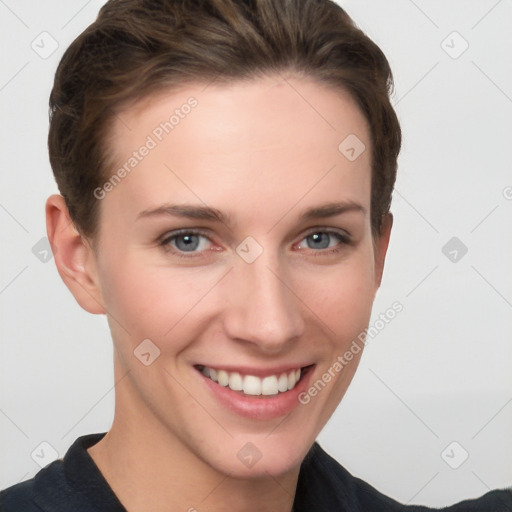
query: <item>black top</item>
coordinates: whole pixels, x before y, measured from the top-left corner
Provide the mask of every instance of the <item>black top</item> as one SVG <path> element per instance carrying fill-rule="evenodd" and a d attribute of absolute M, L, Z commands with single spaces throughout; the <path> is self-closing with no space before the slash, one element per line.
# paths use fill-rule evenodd
<path fill-rule="evenodd" d="M 127 512 L 124 508 L 86 450 L 100 440 L 105 434 L 101 433 L 79 437 L 69 449 L 62 460 L 56 460 L 38 472 L 34 478 L 8 488 L 0 493 L 0 512 Z M 383 495 L 364 481 L 354 477 L 325 452 L 316 442 L 312 447 L 301 465 L 294 504 L 293 512 L 339 511 L 356 512 L 425 512 L 439 509 L 417 506 L 405 506 Z M 447 512 L 512 512 L 512 492 L 508 490 L 494 490 L 477 499 L 464 501 L 443 509 Z"/>

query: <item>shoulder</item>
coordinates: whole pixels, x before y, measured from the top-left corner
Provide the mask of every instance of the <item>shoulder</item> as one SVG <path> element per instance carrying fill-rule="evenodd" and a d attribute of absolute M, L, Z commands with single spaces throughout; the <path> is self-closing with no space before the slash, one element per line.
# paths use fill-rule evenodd
<path fill-rule="evenodd" d="M 65 465 L 62 460 L 56 460 L 38 472 L 34 478 L 7 488 L 0 492 L 0 512 L 70 512 L 97 512 L 98 509 L 93 507 L 86 497 L 73 488 L 66 477 Z"/>
<path fill-rule="evenodd" d="M 323 510 L 346 509 L 356 512 L 361 512 L 369 510 L 383 512 L 428 512 L 438 510 L 446 512 L 512 512 L 512 490 L 497 490 L 491 491 L 477 499 L 467 500 L 451 506 L 439 509 L 413 505 L 405 505 L 383 494 L 369 484 L 358 478 L 353 476 L 334 459 L 325 452 L 316 442 L 306 457 L 301 468 L 294 512 L 300 512 L 307 510 Z"/>
<path fill-rule="evenodd" d="M 38 472 L 35 477 L 7 488 L 0 492 L 0 510 L 3 512 L 40 512 L 45 509 L 44 505 L 41 501 L 41 494 L 40 490 L 44 489 L 46 493 L 61 492 L 65 481 L 63 473 L 63 464 L 61 459 L 53 462 Z"/>
<path fill-rule="evenodd" d="M 70 512 L 88 512 L 108 509 L 97 508 L 91 501 L 90 494 L 95 492 L 98 488 L 93 486 L 89 489 L 89 484 L 96 476 L 94 472 L 94 464 L 85 451 L 87 447 L 101 438 L 105 434 L 91 434 L 77 439 L 69 449 L 63 458 L 54 461 L 42 469 L 31 479 L 6 488 L 0 492 L 0 512 Z M 107 510 L 122 510 L 121 507 Z"/>
<path fill-rule="evenodd" d="M 34 478 L 17 484 L 5 489 L 0 492 L 0 510 L 3 512 L 39 512 L 42 510 L 33 502 L 34 492 Z"/>

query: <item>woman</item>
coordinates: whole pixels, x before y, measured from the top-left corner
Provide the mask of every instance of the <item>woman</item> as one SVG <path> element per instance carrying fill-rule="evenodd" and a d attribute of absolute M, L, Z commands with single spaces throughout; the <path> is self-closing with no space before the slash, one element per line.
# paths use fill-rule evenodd
<path fill-rule="evenodd" d="M 314 441 L 344 395 L 361 358 L 374 297 L 380 283 L 393 220 L 389 210 L 401 137 L 400 128 L 389 99 L 393 79 L 386 58 L 337 5 L 327 0 L 191 1 L 108 1 L 95 21 L 67 50 L 58 68 L 51 97 L 50 159 L 61 194 L 47 199 L 47 229 L 59 273 L 79 304 L 88 312 L 107 315 L 115 348 L 116 407 L 113 425 L 108 433 L 79 437 L 63 459 L 43 469 L 35 478 L 3 491 L 2 510 L 134 510 L 297 510 L 430 510 L 399 504 L 348 473 Z M 492 491 L 481 498 L 456 505 L 449 510 L 507 510 L 512 504 L 509 491 Z"/>

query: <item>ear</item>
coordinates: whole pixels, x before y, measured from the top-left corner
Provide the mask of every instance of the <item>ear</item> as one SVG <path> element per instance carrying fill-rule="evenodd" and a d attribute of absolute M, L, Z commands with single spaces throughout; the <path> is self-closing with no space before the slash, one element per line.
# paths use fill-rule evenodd
<path fill-rule="evenodd" d="M 51 245 L 58 272 L 66 285 L 82 308 L 91 313 L 102 314 L 106 312 L 104 308 L 99 285 L 95 255 L 88 240 L 81 236 L 73 224 L 63 197 L 59 195 L 51 195 L 46 202 L 46 217 L 47 235 Z"/>
<path fill-rule="evenodd" d="M 389 212 L 383 216 L 380 233 L 374 241 L 374 251 L 375 273 L 375 293 L 381 284 L 385 260 L 386 255 L 390 238 L 391 231 L 393 223 L 393 215 Z"/>

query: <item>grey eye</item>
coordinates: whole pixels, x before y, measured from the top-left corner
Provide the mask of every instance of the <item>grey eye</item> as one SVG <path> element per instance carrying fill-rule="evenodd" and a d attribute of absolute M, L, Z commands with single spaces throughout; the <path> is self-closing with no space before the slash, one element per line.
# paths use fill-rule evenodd
<path fill-rule="evenodd" d="M 194 251 L 199 247 L 200 239 L 201 235 L 191 234 L 185 234 L 183 235 L 178 235 L 174 237 L 175 245 L 179 250 L 189 252 Z"/>
<path fill-rule="evenodd" d="M 329 247 L 330 237 L 333 235 L 330 233 L 321 232 L 317 233 L 314 233 L 305 238 L 308 242 L 308 246 L 309 248 L 324 249 Z M 312 244 L 309 244 L 310 240 Z"/>

